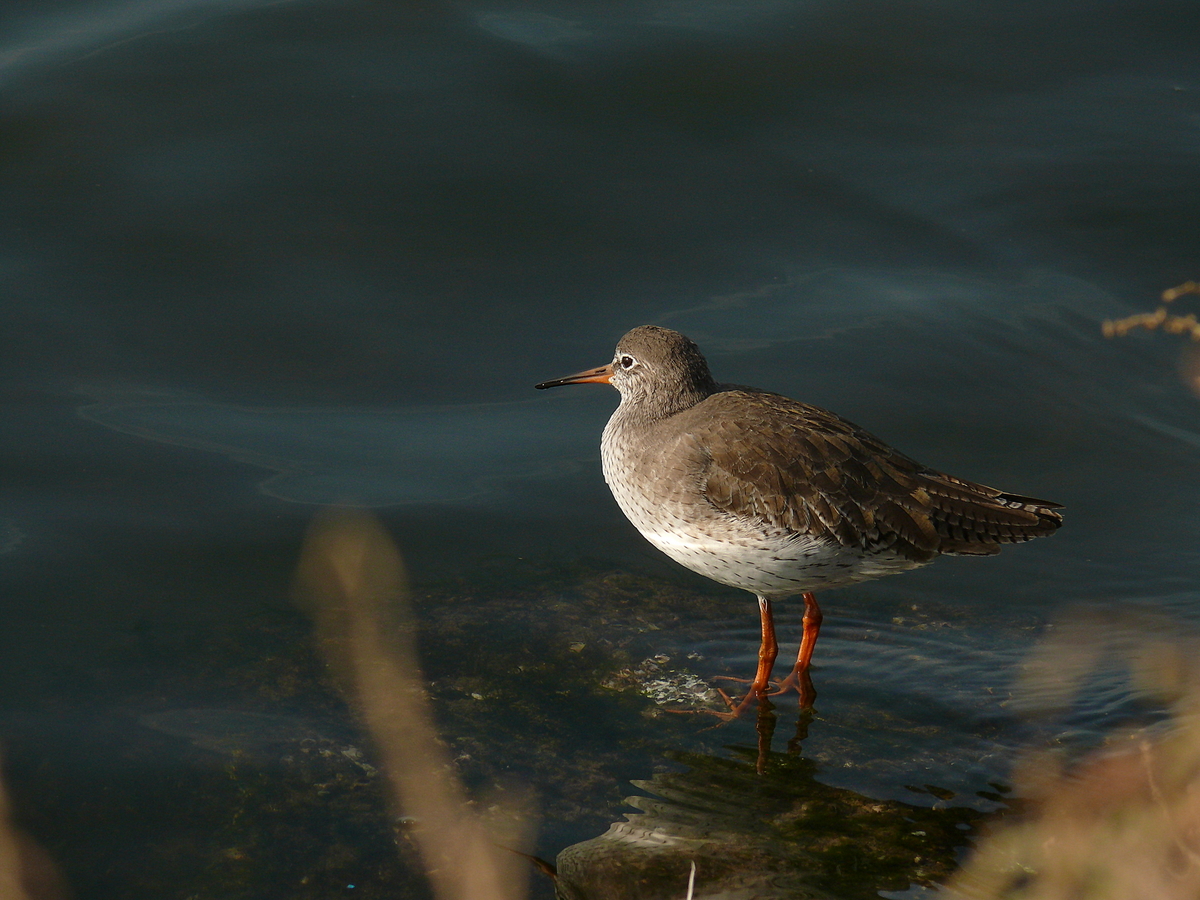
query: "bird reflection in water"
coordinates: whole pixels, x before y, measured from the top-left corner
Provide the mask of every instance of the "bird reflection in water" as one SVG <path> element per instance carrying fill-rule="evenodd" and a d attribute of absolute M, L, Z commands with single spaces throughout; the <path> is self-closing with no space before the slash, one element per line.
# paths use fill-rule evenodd
<path fill-rule="evenodd" d="M 803 898 L 877 899 L 881 890 L 902 891 L 916 885 L 932 886 L 949 878 L 957 851 L 983 813 L 936 799 L 931 807 L 876 799 L 818 781 L 819 764 L 798 754 L 772 754 L 764 772 L 759 773 L 756 750 L 733 747 L 733 759 L 679 751 L 667 757 L 682 770 L 659 773 L 633 784 L 644 792 L 625 801 L 637 810 L 596 838 L 565 848 L 557 858 L 559 900 L 674 900 L 693 860 L 697 861 L 699 896 L 764 900 Z M 952 795 L 933 789 L 945 799 Z"/>

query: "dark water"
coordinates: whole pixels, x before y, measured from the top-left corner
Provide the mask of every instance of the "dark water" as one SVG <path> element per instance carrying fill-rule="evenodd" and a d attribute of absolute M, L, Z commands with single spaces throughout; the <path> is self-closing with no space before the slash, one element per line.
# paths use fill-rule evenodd
<path fill-rule="evenodd" d="M 541 798 L 540 856 L 596 835 L 622 813 L 621 798 L 680 752 L 722 756 L 757 743 L 750 721 L 715 732 L 687 717 L 645 718 L 650 700 L 597 694 L 571 660 L 602 670 L 618 650 L 634 662 L 660 651 L 698 676 L 749 673 L 757 644 L 753 598 L 715 587 L 659 558 L 622 519 L 600 477 L 597 440 L 617 395 L 601 387 L 535 395 L 532 383 L 607 362 L 616 338 L 637 323 L 667 324 L 700 342 L 718 378 L 771 388 L 836 410 L 925 462 L 963 476 L 1065 504 L 1068 524 L 1057 536 L 988 560 L 950 560 L 910 575 L 827 594 L 815 679 L 820 699 L 803 748 L 821 783 L 883 800 L 923 803 L 910 787 L 929 784 L 980 810 L 1029 740 L 1096 743 L 1115 720 L 1154 712 L 1125 678 L 1099 683 L 1060 724 L 1031 723 L 1009 703 L 1022 659 L 1061 616 L 1082 607 L 1126 629 L 1130 611 L 1164 616 L 1186 635 L 1197 628 L 1199 402 L 1176 374 L 1182 338 L 1142 334 L 1106 341 L 1101 321 L 1153 308 L 1161 291 L 1200 274 L 1200 11 L 1187 2 L 992 3 L 660 2 L 657 3 L 8 2 L 0 12 L 0 267 L 3 295 L 0 719 L 19 816 L 59 859 L 83 896 L 163 896 L 171 855 L 160 852 L 153 884 L 134 862 L 193 775 L 219 765 L 179 734 L 147 731 L 145 717 L 192 709 L 288 716 L 332 742 L 358 740 L 343 710 L 305 688 L 320 676 L 287 593 L 305 523 L 322 504 L 373 506 L 407 554 L 438 714 L 473 789 L 511 773 Z M 523 644 L 558 666 L 536 678 L 512 675 Z M 782 753 L 796 713 L 785 705 L 774 750 Z M 794 642 L 800 614 L 786 607 L 780 621 Z M 164 778 L 148 799 L 136 786 Z"/>

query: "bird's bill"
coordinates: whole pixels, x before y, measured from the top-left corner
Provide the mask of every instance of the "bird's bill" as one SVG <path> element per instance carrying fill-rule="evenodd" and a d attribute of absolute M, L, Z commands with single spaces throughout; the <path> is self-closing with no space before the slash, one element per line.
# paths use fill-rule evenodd
<path fill-rule="evenodd" d="M 596 383 L 609 384 L 614 373 L 612 365 L 610 364 L 601 367 L 581 372 L 562 378 L 541 383 L 535 385 L 535 389 L 544 389 L 573 384 Z"/>

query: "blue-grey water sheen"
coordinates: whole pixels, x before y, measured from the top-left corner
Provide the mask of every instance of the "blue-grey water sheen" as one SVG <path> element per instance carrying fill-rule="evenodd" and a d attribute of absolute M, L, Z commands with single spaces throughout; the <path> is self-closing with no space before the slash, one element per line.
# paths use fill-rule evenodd
<path fill-rule="evenodd" d="M 608 362 L 617 338 L 635 324 L 661 323 L 697 340 L 719 380 L 764 387 L 833 409 L 923 462 L 966 478 L 1065 504 L 1066 525 L 1054 538 L 822 595 L 826 626 L 815 654 L 818 716 L 804 745 L 830 781 L 874 796 L 912 799 L 906 785 L 939 784 L 973 804 L 1034 743 L 1097 744 L 1117 722 L 1154 717 L 1154 702 L 1117 659 L 1066 704 L 1065 719 L 1028 719 L 1039 692 L 1019 681 L 1032 649 L 1066 619 L 1091 616 L 1132 641 L 1149 621 L 1170 621 L 1183 640 L 1200 628 L 1196 574 L 1200 569 L 1200 398 L 1189 389 L 1184 337 L 1142 331 L 1106 340 L 1101 322 L 1154 308 L 1162 290 L 1200 275 L 1200 65 L 1194 51 L 1200 16 L 1189 4 L 768 2 L 350 4 L 310 0 L 61 0 L 11 3 L 0 14 L 0 278 L 4 279 L 0 576 L 6 613 L 0 651 L 0 739 L 36 744 L 42 708 L 77 709 L 80 734 L 101 708 L 129 716 L 237 706 L 229 696 L 162 696 L 144 711 L 112 677 L 138 647 L 143 700 L 173 671 L 175 655 L 270 609 L 286 610 L 291 566 L 308 517 L 329 504 L 372 508 L 386 518 L 418 583 L 529 597 L 584 566 L 634 571 L 711 597 L 717 591 L 659 557 L 622 518 L 600 477 L 598 438 L 618 396 L 602 385 L 533 393 L 532 384 Z M 727 590 L 727 615 L 671 649 L 696 675 L 751 674 L 759 636 L 753 597 Z M 543 856 L 585 836 L 581 825 L 547 823 L 539 839 Z M 779 607 L 783 660 L 795 650 L 801 607 Z M 619 783 L 594 798 L 601 816 L 616 815 Z M 648 750 L 621 774 L 631 780 L 660 761 Z M 729 728 L 727 743 L 754 744 L 751 723 Z"/>

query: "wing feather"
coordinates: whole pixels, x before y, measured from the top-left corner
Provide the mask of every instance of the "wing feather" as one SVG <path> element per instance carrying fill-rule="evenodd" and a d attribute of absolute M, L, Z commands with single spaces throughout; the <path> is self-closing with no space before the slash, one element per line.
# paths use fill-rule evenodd
<path fill-rule="evenodd" d="M 679 424 L 698 457 L 700 487 L 709 503 L 728 515 L 759 520 L 768 529 L 778 529 L 873 551 L 886 549 L 919 563 L 942 553 L 984 555 L 998 553 L 1002 544 L 1020 542 L 1053 532 L 1061 523 L 1058 504 L 1010 493 L 950 476 L 919 464 L 853 424 L 825 410 L 777 395 L 735 388 L 715 394 L 683 413 Z"/>

